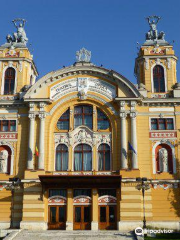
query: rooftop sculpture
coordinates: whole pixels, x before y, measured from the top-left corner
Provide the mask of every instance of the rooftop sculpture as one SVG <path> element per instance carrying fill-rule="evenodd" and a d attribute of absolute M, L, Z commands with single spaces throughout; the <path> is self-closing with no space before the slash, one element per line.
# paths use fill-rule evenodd
<path fill-rule="evenodd" d="M 80 49 L 80 50 L 76 52 L 76 58 L 77 62 L 88 62 L 89 63 L 91 59 L 91 51 L 89 51 L 84 48 Z"/>
<path fill-rule="evenodd" d="M 150 29 L 146 34 L 146 38 L 147 42 L 149 40 L 156 41 L 160 40 L 164 41 L 165 39 L 164 40 L 165 33 L 162 31 L 158 33 L 157 26 L 158 23 L 161 18 L 162 17 L 156 16 L 150 16 L 146 18 L 149 24 L 150 28 Z"/>
<path fill-rule="evenodd" d="M 25 45 L 26 45 L 26 44 L 28 40 L 27 36 L 26 38 L 26 33 L 24 28 L 26 21 L 25 19 L 17 18 L 12 21 L 17 30 L 17 32 L 13 33 L 13 35 L 8 34 L 6 38 L 8 43 L 21 43 Z"/>

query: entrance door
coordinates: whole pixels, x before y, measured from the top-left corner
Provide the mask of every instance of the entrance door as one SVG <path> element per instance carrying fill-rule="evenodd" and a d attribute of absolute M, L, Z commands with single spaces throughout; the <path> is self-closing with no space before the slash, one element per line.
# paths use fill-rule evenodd
<path fill-rule="evenodd" d="M 91 228 L 91 206 L 74 206 L 74 230 L 90 230 Z"/>
<path fill-rule="evenodd" d="M 114 205 L 110 205 L 102 206 L 104 205 L 100 206 L 99 207 L 99 229 L 102 230 L 104 229 L 109 230 L 115 230 L 117 229 L 116 210 L 116 206 Z"/>
<path fill-rule="evenodd" d="M 66 228 L 66 206 L 49 206 L 49 214 L 48 229 L 58 229 L 65 230 Z"/>

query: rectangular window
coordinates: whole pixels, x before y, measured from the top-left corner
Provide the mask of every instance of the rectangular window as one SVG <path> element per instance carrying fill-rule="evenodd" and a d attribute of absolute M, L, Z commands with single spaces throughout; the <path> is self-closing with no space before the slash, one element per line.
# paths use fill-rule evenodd
<path fill-rule="evenodd" d="M 173 118 L 152 118 L 151 121 L 151 130 L 174 130 L 174 123 Z"/>
<path fill-rule="evenodd" d="M 66 189 L 49 189 L 49 197 L 56 196 L 61 196 L 66 197 L 67 195 L 67 193 Z"/>
<path fill-rule="evenodd" d="M 106 195 L 110 195 L 111 196 L 116 197 L 116 189 L 99 189 L 98 191 L 99 197 Z"/>
<path fill-rule="evenodd" d="M 0 120 L 0 132 L 15 132 L 16 130 L 16 120 Z"/>
<path fill-rule="evenodd" d="M 91 189 L 74 189 L 74 197 L 81 196 L 82 195 L 91 197 Z"/>

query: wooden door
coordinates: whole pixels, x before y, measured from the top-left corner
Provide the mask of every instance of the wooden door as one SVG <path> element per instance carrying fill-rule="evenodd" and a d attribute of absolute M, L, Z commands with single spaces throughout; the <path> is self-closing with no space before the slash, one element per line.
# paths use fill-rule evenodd
<path fill-rule="evenodd" d="M 49 216 L 48 225 L 48 229 L 58 229 L 65 230 L 66 228 L 66 206 L 49 206 Z"/>
<path fill-rule="evenodd" d="M 102 230 L 116 230 L 117 228 L 117 210 L 115 205 L 101 205 L 103 206 L 99 206 L 99 229 Z"/>
<path fill-rule="evenodd" d="M 91 228 L 91 206 L 74 206 L 74 230 L 90 230 Z"/>

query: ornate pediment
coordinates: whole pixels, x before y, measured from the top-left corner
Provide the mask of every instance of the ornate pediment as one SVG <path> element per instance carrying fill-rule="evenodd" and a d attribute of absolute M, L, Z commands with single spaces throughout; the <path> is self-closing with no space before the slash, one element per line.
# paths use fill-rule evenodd
<path fill-rule="evenodd" d="M 101 133 L 93 132 L 92 130 L 85 126 L 82 126 L 78 127 L 74 130 L 72 132 L 64 133 L 55 133 L 55 143 L 56 147 L 58 144 L 64 144 L 68 145 L 75 146 L 79 144 L 88 144 L 92 146 L 102 144 L 100 143 L 105 143 L 109 145 L 111 145 L 111 133 L 107 132 Z"/>

